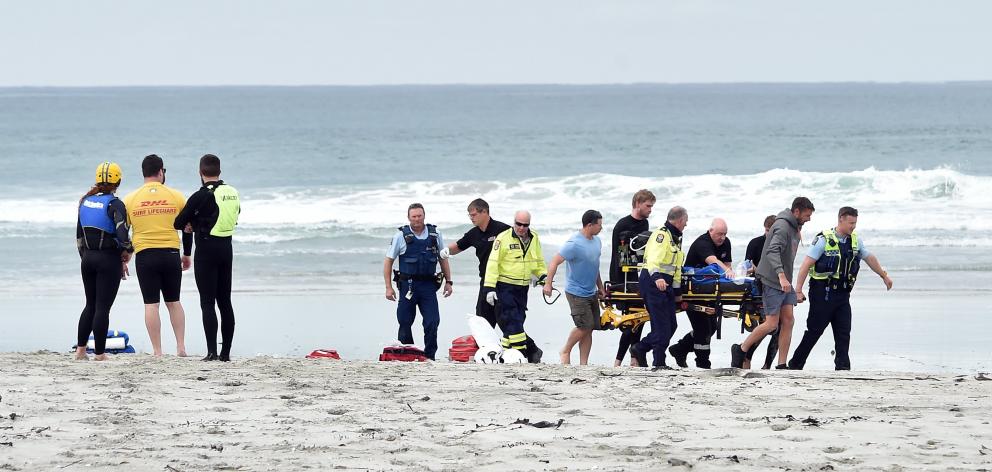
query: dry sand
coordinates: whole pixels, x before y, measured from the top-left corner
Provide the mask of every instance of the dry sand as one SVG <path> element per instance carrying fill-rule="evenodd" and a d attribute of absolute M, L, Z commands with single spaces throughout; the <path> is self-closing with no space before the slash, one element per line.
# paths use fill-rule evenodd
<path fill-rule="evenodd" d="M 170 357 L 156 359 L 146 355 L 118 356 L 107 362 L 73 362 L 69 354 L 0 354 L 0 470 L 148 470 L 152 471 L 344 469 L 351 470 L 689 470 L 992 470 L 992 385 L 982 373 L 964 376 L 853 372 L 749 372 L 733 370 L 654 372 L 639 369 L 540 365 L 493 366 L 440 363 L 418 364 L 267 358 L 238 359 L 228 364 Z"/>

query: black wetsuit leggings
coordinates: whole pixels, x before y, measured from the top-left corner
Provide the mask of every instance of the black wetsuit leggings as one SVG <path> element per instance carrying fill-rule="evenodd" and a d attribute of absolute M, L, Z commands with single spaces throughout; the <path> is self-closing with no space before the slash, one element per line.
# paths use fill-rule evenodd
<path fill-rule="evenodd" d="M 629 331 L 621 331 L 618 349 L 616 357 L 616 360 L 622 362 L 627 354 L 629 349 L 630 345 L 638 343 L 641 339 L 644 326 L 649 323 L 644 323 Z"/>
<path fill-rule="evenodd" d="M 197 240 L 194 258 L 194 273 L 200 299 L 200 304 L 208 354 L 217 354 L 217 337 L 218 323 L 215 304 L 220 313 L 220 325 L 222 340 L 221 356 L 229 356 L 235 327 L 234 311 L 231 300 L 233 251 L 230 238 L 212 238 Z"/>
<path fill-rule="evenodd" d="M 104 354 L 109 323 L 109 313 L 118 293 L 122 274 L 121 251 L 116 249 L 108 250 L 84 250 L 81 263 L 81 272 L 84 289 L 86 304 L 80 315 L 77 333 L 77 347 L 86 347 L 91 332 L 94 337 L 94 351 L 96 355 Z"/>

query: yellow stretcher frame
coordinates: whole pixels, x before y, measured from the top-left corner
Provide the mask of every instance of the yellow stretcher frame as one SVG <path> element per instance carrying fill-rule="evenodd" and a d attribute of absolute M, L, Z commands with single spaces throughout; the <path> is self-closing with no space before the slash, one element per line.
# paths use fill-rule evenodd
<path fill-rule="evenodd" d="M 740 291 L 722 292 L 720 284 L 715 284 L 713 293 L 694 293 L 691 276 L 684 276 L 682 286 L 683 292 L 681 296 L 682 302 L 676 308 L 677 312 L 690 309 L 725 318 L 735 318 L 741 321 L 741 332 L 751 331 L 764 320 L 760 298 L 751 297 L 748 291 Z M 618 291 L 608 293 L 608 298 L 602 302 L 601 325 L 604 329 L 619 329 L 623 331 L 630 331 L 649 321 L 647 310 L 641 306 L 629 306 L 633 304 L 644 304 L 638 293 Z M 640 269 L 635 266 L 623 266 L 623 272 L 632 272 Z M 733 309 L 727 307 L 738 307 Z"/>

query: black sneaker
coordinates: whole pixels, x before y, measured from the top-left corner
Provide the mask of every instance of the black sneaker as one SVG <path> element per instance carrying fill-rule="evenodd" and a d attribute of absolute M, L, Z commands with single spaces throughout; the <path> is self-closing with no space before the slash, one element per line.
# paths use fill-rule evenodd
<path fill-rule="evenodd" d="M 733 344 L 731 347 L 731 367 L 736 368 L 742 368 L 743 364 L 746 354 L 741 348 L 740 344 Z"/>
<path fill-rule="evenodd" d="M 661 364 L 661 365 L 655 366 L 650 370 L 655 371 L 674 370 L 673 368 L 668 366 L 665 364 Z"/>
<path fill-rule="evenodd" d="M 646 367 L 648 366 L 646 357 L 646 353 L 641 352 L 636 348 L 637 344 L 632 344 L 629 349 L 630 356 L 638 363 L 638 367 Z"/>
<path fill-rule="evenodd" d="M 210 353 L 200 360 L 205 361 L 216 361 L 219 359 L 218 355 L 213 353 Z"/>
<path fill-rule="evenodd" d="M 789 366 L 786 364 L 779 364 L 774 368 L 777 370 L 791 370 Z"/>
<path fill-rule="evenodd" d="M 677 345 L 673 345 L 668 348 L 668 352 L 673 358 L 678 366 L 682 368 L 688 368 L 687 359 L 687 352 L 681 352 L 676 349 Z"/>

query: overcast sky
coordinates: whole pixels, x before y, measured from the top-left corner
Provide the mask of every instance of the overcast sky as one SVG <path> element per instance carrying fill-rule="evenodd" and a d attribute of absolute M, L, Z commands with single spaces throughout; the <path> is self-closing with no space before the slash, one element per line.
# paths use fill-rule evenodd
<path fill-rule="evenodd" d="M 691 0 L 679 1 L 467 1 L 376 0 L 320 1 L 170 0 L 166 1 L 34 0 L 0 2 L 0 86 L 39 85 L 130 85 L 538 83 L 912 81 L 991 80 L 992 1 L 798 1 Z"/>

